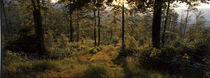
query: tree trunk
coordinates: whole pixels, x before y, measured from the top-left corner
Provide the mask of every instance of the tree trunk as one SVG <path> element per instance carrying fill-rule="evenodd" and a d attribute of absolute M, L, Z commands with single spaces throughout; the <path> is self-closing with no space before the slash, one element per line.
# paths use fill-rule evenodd
<path fill-rule="evenodd" d="M 165 41 L 165 33 L 168 20 L 168 15 L 169 17 L 168 13 L 169 15 L 170 5 L 170 0 L 168 0 L 168 5 L 166 14 L 164 27 L 162 35 L 162 45 L 164 45 Z"/>
<path fill-rule="evenodd" d="M 79 42 L 80 37 L 80 33 L 79 20 L 79 16 L 78 7 L 77 9 L 77 42 Z"/>
<path fill-rule="evenodd" d="M 96 23 L 97 25 L 96 18 L 96 11 L 94 9 L 94 42 L 95 40 L 94 45 L 97 46 L 97 41 L 96 28 Z"/>
<path fill-rule="evenodd" d="M 74 31 L 72 23 L 72 13 L 70 13 L 70 37 L 69 35 L 70 39 L 69 37 L 71 43 L 72 41 L 73 43 L 73 33 Z"/>
<path fill-rule="evenodd" d="M 9 36 L 10 34 L 10 30 L 8 28 L 9 25 L 8 24 L 7 15 L 6 17 L 6 12 L 4 4 L 4 2 L 5 1 L 1 0 L 2 6 L 2 10 L 4 11 L 1 11 L 1 17 L 5 16 L 4 17 L 5 22 L 5 26 L 3 30 L 3 34 L 6 40 L 8 37 L 6 37 L 7 32 Z M 1 20 L 3 20 L 2 18 Z M 3 14 L 4 14 L 4 15 L 3 16 Z M 2 26 L 2 28 L 3 28 L 3 27 Z"/>
<path fill-rule="evenodd" d="M 155 0 L 154 9 L 153 17 L 152 28 L 152 41 L 153 47 L 158 48 L 160 48 L 160 31 L 161 19 L 162 5 L 162 0 Z"/>
<path fill-rule="evenodd" d="M 100 46 L 100 27 L 101 29 L 100 22 L 100 9 L 98 7 L 98 46 Z"/>
<path fill-rule="evenodd" d="M 113 35 L 113 27 L 111 27 L 110 37 L 110 41 L 112 41 Z"/>
<path fill-rule="evenodd" d="M 125 48 L 125 44 L 124 33 L 124 27 L 125 29 L 124 24 L 124 0 L 122 0 L 122 48 L 123 52 Z"/>
<path fill-rule="evenodd" d="M 185 21 L 184 31 L 183 34 L 183 38 L 184 38 L 186 31 L 188 22 L 189 12 L 189 8 L 188 6 L 187 15 Z"/>
<path fill-rule="evenodd" d="M 35 31 L 38 44 L 37 42 L 38 46 L 36 47 L 39 49 L 39 53 L 40 55 L 44 55 L 46 52 L 44 44 L 44 40 L 42 28 L 42 20 L 40 10 L 40 1 L 38 0 L 36 0 L 36 2 L 33 0 L 31 0 L 33 7 L 34 11 L 33 9 L 33 14 L 35 26 Z"/>
<path fill-rule="evenodd" d="M 73 37 L 74 29 L 72 23 L 73 25 L 72 18 L 72 4 L 70 4 L 69 8 L 68 6 L 69 12 L 69 17 L 70 15 L 69 24 L 70 22 L 69 26 L 69 30 L 68 28 L 69 32 L 68 30 L 69 36 L 69 42 L 73 42 Z"/>
<path fill-rule="evenodd" d="M 44 8 L 44 20 L 43 18 L 44 22 L 43 29 L 43 34 L 47 33 L 46 32 L 47 22 L 47 16 L 46 12 L 48 12 L 46 10 L 48 9 Z M 42 0 L 42 5 L 43 7 L 47 7 L 46 2 L 45 0 Z"/>

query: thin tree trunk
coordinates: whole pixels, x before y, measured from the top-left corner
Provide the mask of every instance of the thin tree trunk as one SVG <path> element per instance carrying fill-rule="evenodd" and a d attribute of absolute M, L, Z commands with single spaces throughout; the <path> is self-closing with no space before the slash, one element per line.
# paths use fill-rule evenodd
<path fill-rule="evenodd" d="M 1 7 L 5 6 L 3 4 L 3 0 L 1 0 L 0 3 L 0 18 L 1 16 L 0 21 L 0 26 L 1 24 L 0 30 L 2 30 L 2 16 L 4 15 L 2 13 L 3 9 L 2 11 L 3 8 Z M 5 54 L 3 47 L 0 52 L 1 52 L 1 56 L 0 54 L 1 58 L 0 59 L 1 61 L 4 57 L 4 52 Z M 0 39 L 1 43 L 0 45 L 2 48 L 2 33 L 0 33 Z M 0 73 L 0 77 L 2 77 L 2 74 Z M 2 66 L 2 60 L 0 65 Z M 2 71 L 1 69 L 0 72 L 3 72 Z"/>
<path fill-rule="evenodd" d="M 125 46 L 125 45 L 124 32 L 125 31 L 124 28 L 125 28 L 124 25 L 124 0 L 122 0 L 122 49 L 124 52 Z"/>
<path fill-rule="evenodd" d="M 47 19 L 46 14 L 47 16 L 46 12 L 48 12 L 45 10 L 48 10 L 44 8 L 44 23 L 45 25 L 43 27 L 43 34 L 47 33 L 46 32 L 46 28 L 45 28 L 47 25 Z M 46 5 L 46 1 L 44 0 L 42 0 L 42 6 L 47 7 Z"/>
<path fill-rule="evenodd" d="M 113 27 L 111 27 L 110 39 L 110 41 L 112 41 L 113 33 Z"/>
<path fill-rule="evenodd" d="M 168 13 L 169 15 L 170 5 L 170 0 L 168 0 L 168 5 L 166 14 L 164 27 L 162 35 L 162 45 L 164 45 L 165 41 L 165 33 L 168 20 L 168 15 L 169 17 Z"/>
<path fill-rule="evenodd" d="M 179 30 L 180 30 L 179 34 L 182 39 L 183 37 L 183 29 L 184 25 L 183 20 L 183 12 L 181 12 L 180 23 Z"/>
<path fill-rule="evenodd" d="M 46 51 L 45 48 L 44 44 L 44 40 L 42 28 L 42 20 L 40 10 L 40 1 L 38 0 L 36 0 L 36 2 L 33 0 L 31 0 L 33 7 L 34 11 L 33 9 L 33 14 L 35 26 L 35 30 L 36 36 L 38 43 L 37 42 L 38 46 L 39 52 L 40 55 L 44 55 Z"/>
<path fill-rule="evenodd" d="M 97 46 L 97 41 L 96 28 L 97 23 L 96 20 L 96 11 L 94 9 L 94 42 L 95 40 L 94 45 Z"/>
<path fill-rule="evenodd" d="M 70 13 L 70 38 L 69 38 L 71 43 L 72 41 L 73 43 L 73 33 L 74 31 L 72 23 L 72 13 Z"/>
<path fill-rule="evenodd" d="M 8 25 L 8 20 L 7 21 L 6 10 L 5 10 L 4 1 L 3 0 L 1 0 L 1 3 L 2 3 L 2 9 L 3 11 L 1 12 L 2 14 L 1 17 L 3 17 L 4 16 L 5 24 L 6 26 L 5 26 L 5 29 L 3 29 L 4 31 L 3 32 L 5 33 L 3 34 L 6 40 L 7 39 L 6 34 L 8 30 L 8 35 L 10 35 L 10 30 L 8 28 L 9 25 Z M 3 14 L 5 14 L 3 15 Z M 3 13 L 2 12 L 3 12 Z"/>
<path fill-rule="evenodd" d="M 101 29 L 100 22 L 100 9 L 98 7 L 98 46 L 100 46 L 100 27 Z"/>
<path fill-rule="evenodd" d="M 160 48 L 160 31 L 161 19 L 162 5 L 162 0 L 155 0 L 154 9 L 153 17 L 152 28 L 152 41 L 153 47 L 158 48 Z"/>
<path fill-rule="evenodd" d="M 189 12 L 189 8 L 188 6 L 187 15 L 185 21 L 184 31 L 183 35 L 183 39 L 184 38 L 186 31 L 188 22 Z"/>
<path fill-rule="evenodd" d="M 69 42 L 73 42 L 73 37 L 74 29 L 72 23 L 73 25 L 72 18 L 72 4 L 70 4 L 69 8 L 68 6 L 69 12 L 69 19 L 70 17 L 69 22 L 69 32 L 68 30 L 69 36 Z"/>
<path fill-rule="evenodd" d="M 111 34 L 110 41 L 112 41 L 113 37 L 113 30 L 115 29 L 112 25 L 111 28 L 111 32 L 110 36 Z M 113 15 L 114 20 L 113 21 L 113 25 L 116 24 L 116 16 L 115 18 L 116 14 L 114 11 L 114 17 Z"/>
<path fill-rule="evenodd" d="M 78 7 L 77 9 L 77 42 L 79 42 L 80 35 L 80 31 L 79 22 L 79 16 Z"/>

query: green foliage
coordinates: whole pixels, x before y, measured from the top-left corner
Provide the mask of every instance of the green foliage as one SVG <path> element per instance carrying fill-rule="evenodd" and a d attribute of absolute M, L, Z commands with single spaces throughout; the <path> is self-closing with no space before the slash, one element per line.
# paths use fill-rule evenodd
<path fill-rule="evenodd" d="M 165 45 L 165 46 L 160 49 L 158 49 L 151 47 L 143 47 L 145 46 L 140 47 L 140 49 L 139 53 L 135 54 L 139 57 L 138 58 L 141 65 L 141 66 L 145 67 L 149 69 L 154 69 L 160 71 L 167 71 L 171 73 L 177 74 L 188 73 L 193 73 L 197 72 L 199 74 L 203 74 L 198 72 L 202 72 L 201 71 L 202 66 L 196 66 L 192 65 L 198 63 L 202 65 L 204 63 L 203 59 L 208 55 L 209 51 L 210 48 L 208 43 L 206 42 L 198 42 L 191 44 L 192 43 L 187 44 L 183 44 L 183 43 L 178 41 L 174 41 L 173 43 Z M 198 46 L 202 45 L 202 48 Z M 192 45 L 189 45 L 190 44 Z"/>
<path fill-rule="evenodd" d="M 23 63 L 19 63 L 15 62 L 13 64 L 9 66 L 4 66 L 3 64 L 2 69 L 2 73 L 4 78 L 9 78 L 20 77 L 24 77 L 24 75 L 30 74 L 32 71 L 32 64 L 28 62 Z"/>
<path fill-rule="evenodd" d="M 132 55 L 138 52 L 139 50 L 138 45 L 138 41 L 135 40 L 134 37 L 130 37 L 127 42 L 126 44 L 125 51 L 127 55 Z"/>
<path fill-rule="evenodd" d="M 93 48 L 89 48 L 89 52 L 92 54 L 96 54 L 98 52 L 102 50 L 102 48 L 100 47 L 91 47 Z"/>

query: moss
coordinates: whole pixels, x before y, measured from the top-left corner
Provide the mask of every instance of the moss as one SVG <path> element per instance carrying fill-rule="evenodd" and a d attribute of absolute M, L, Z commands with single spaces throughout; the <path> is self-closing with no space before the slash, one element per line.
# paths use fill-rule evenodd
<path fill-rule="evenodd" d="M 96 54 L 98 52 L 102 50 L 102 48 L 100 47 L 92 47 L 94 48 L 89 48 L 89 52 L 92 54 Z"/>

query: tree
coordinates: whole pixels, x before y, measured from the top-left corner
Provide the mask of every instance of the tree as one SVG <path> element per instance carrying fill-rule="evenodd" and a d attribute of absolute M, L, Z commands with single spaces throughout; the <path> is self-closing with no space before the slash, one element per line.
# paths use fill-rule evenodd
<path fill-rule="evenodd" d="M 96 29 L 97 22 L 96 19 L 96 10 L 92 10 L 94 11 L 94 44 L 96 47 L 97 43 L 97 35 L 96 32 L 97 34 Z"/>
<path fill-rule="evenodd" d="M 163 31 L 162 36 L 162 43 L 164 46 L 165 40 L 165 33 L 168 20 L 168 18 L 170 7 L 170 0 L 168 0 L 168 4 L 165 18 L 165 22 Z"/>
<path fill-rule="evenodd" d="M 70 23 L 70 28 L 69 33 L 70 31 L 70 37 L 69 35 L 70 39 L 69 37 L 71 43 L 73 40 L 73 36 L 74 30 L 72 24 L 72 15 L 73 11 L 77 10 L 81 8 L 90 2 L 92 1 L 90 0 L 59 0 L 58 3 L 63 3 L 67 5 L 65 6 L 69 9 Z M 77 33 L 77 42 L 79 39 L 79 35 L 78 37 L 79 33 L 79 30 Z M 79 26 L 76 27 L 79 28 Z"/>
<path fill-rule="evenodd" d="M 100 27 L 100 10 L 98 6 L 98 46 L 100 46 L 100 36 L 101 38 L 100 34 L 101 30 L 100 32 L 101 25 Z"/>
<path fill-rule="evenodd" d="M 152 26 L 152 41 L 153 47 L 158 48 L 160 48 L 160 30 L 161 20 L 162 6 L 162 0 L 155 0 L 154 7 L 153 19 Z"/>
<path fill-rule="evenodd" d="M 40 0 L 31 0 L 33 7 L 33 15 L 34 19 L 35 27 L 36 38 L 38 43 L 37 42 L 38 46 L 37 46 L 39 50 L 39 54 L 42 55 L 44 55 L 46 52 L 44 44 L 44 38 L 42 28 L 42 19 L 40 9 Z"/>
<path fill-rule="evenodd" d="M 3 18 L 4 15 L 5 25 L 6 26 L 1 28 L 4 28 L 3 31 L 4 29 L 3 34 L 3 35 L 6 39 L 6 33 L 8 29 L 8 22 L 5 8 L 4 3 L 4 2 L 5 1 L 1 0 L 1 5 L 2 3 L 1 8 L 1 18 Z M 4 19 L 0 19 L 2 20 Z M 8 31 L 8 33 L 9 33 L 9 32 Z"/>
<path fill-rule="evenodd" d="M 76 18 L 77 31 L 77 42 L 79 42 L 80 36 L 80 32 L 79 19 L 79 7 L 77 7 L 76 12 L 77 20 Z"/>
<path fill-rule="evenodd" d="M 186 31 L 188 23 L 189 15 L 190 7 L 188 7 L 187 11 L 187 15 L 186 15 L 184 28 L 183 35 L 182 37 L 184 38 Z"/>
<path fill-rule="evenodd" d="M 93 6 L 94 19 L 94 46 L 98 45 L 97 44 L 97 33 L 96 28 L 97 24 L 96 15 L 96 8 L 95 10 L 96 4 L 96 0 L 93 0 L 93 4 L 94 8 Z"/>
<path fill-rule="evenodd" d="M 122 0 L 122 49 L 124 52 L 125 44 L 125 39 L 124 34 L 125 30 L 124 27 L 125 29 L 124 20 L 124 0 Z"/>
<path fill-rule="evenodd" d="M 73 35 L 74 31 L 72 23 L 73 23 L 72 20 L 72 11 L 73 11 L 71 7 L 72 7 L 72 2 L 70 2 L 69 7 L 68 6 L 69 10 L 70 21 L 69 19 L 70 23 L 70 30 L 69 28 L 70 32 L 69 30 L 70 36 L 69 35 L 70 39 L 69 37 L 70 40 L 68 41 L 73 42 Z"/>
<path fill-rule="evenodd" d="M 96 5 L 98 12 L 98 45 L 96 46 L 100 46 L 100 38 L 101 38 L 100 34 L 101 30 L 100 32 L 101 29 L 100 20 L 100 7 L 102 6 L 102 2 L 104 1 L 98 0 L 97 1 Z"/>

